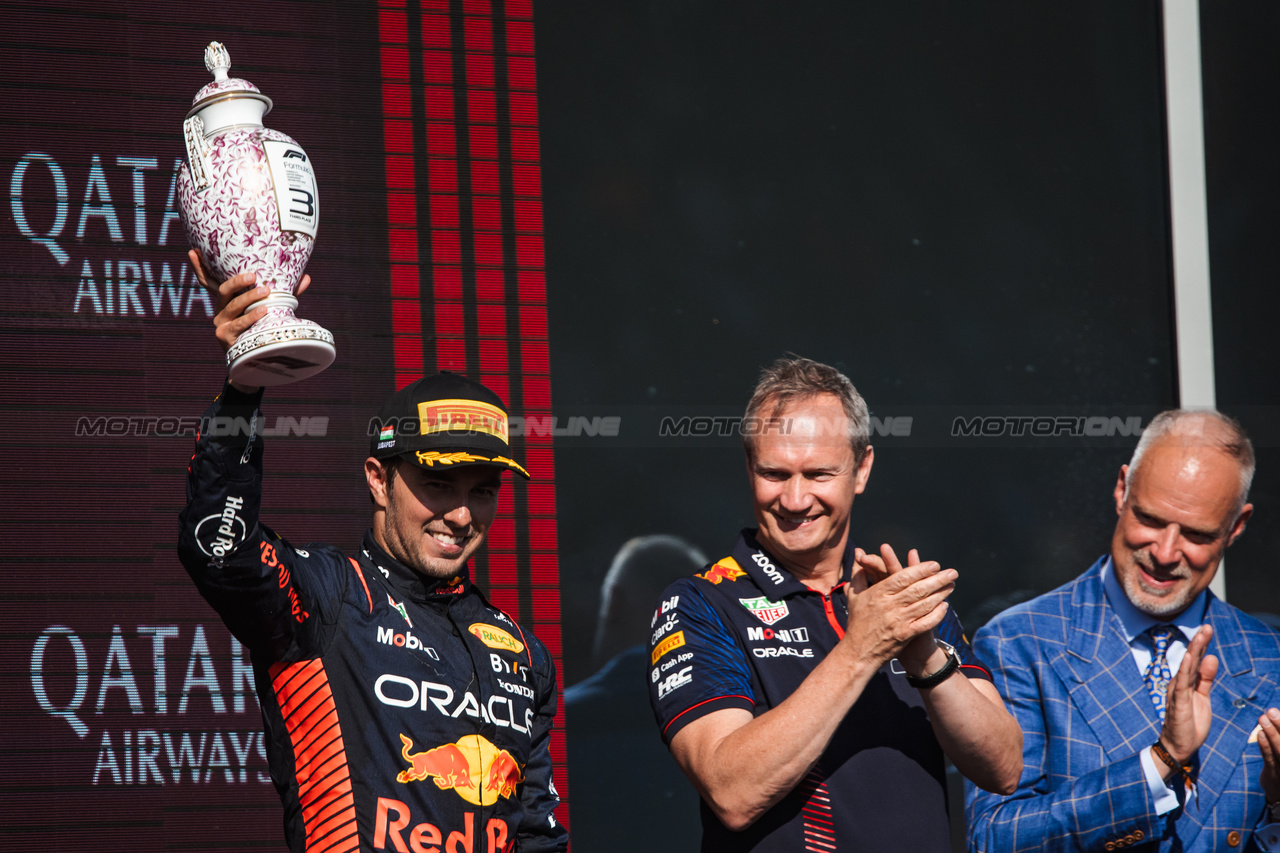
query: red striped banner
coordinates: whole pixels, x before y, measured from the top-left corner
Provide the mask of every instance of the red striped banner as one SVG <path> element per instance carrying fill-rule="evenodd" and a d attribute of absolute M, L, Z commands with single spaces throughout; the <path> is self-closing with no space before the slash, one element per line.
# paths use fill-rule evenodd
<path fill-rule="evenodd" d="M 397 389 L 434 370 L 451 370 L 477 379 L 506 399 L 512 417 L 549 417 L 551 410 L 532 3 L 527 0 L 379 0 L 379 20 L 393 348 Z M 491 530 L 487 552 L 473 560 L 473 575 L 497 606 L 513 614 L 548 646 L 560 670 L 562 646 L 552 437 L 547 434 L 512 437 L 512 455 L 533 474 L 531 484 L 512 477 L 511 500 L 505 501 Z M 568 824 L 563 719 L 558 719 L 551 741 L 557 784 L 566 804 L 557 813 Z"/>

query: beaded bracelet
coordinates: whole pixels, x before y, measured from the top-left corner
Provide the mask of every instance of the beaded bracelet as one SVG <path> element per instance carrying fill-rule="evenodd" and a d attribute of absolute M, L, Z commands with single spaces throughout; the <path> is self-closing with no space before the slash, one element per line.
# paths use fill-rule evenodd
<path fill-rule="evenodd" d="M 1190 764 L 1179 764 L 1164 746 L 1159 737 L 1151 748 L 1159 759 L 1173 770 L 1182 782 L 1185 788 L 1195 790 L 1194 781 L 1192 777 L 1194 767 Z M 1196 797 L 1198 803 L 1198 791 Z"/>

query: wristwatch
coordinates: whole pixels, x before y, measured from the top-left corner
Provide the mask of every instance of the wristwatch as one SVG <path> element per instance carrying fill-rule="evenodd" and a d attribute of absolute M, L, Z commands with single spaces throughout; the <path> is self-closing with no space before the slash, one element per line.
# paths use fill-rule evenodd
<path fill-rule="evenodd" d="M 960 661 L 957 651 L 952 645 L 941 640 L 935 640 L 938 646 L 944 650 L 947 656 L 947 660 L 941 668 L 929 676 L 916 677 L 907 672 L 906 679 L 909 685 L 918 689 L 931 688 L 943 682 L 958 670 Z"/>

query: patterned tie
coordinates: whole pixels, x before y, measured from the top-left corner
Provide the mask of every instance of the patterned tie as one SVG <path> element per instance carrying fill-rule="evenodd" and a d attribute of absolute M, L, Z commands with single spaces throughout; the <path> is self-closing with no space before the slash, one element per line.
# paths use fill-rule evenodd
<path fill-rule="evenodd" d="M 1166 694 L 1167 686 L 1172 676 L 1167 657 L 1168 646 L 1178 630 L 1174 625 L 1165 624 L 1151 627 L 1146 633 L 1151 636 L 1155 651 L 1149 666 L 1144 676 L 1144 680 L 1160 720 L 1164 721 L 1166 706 Z"/>

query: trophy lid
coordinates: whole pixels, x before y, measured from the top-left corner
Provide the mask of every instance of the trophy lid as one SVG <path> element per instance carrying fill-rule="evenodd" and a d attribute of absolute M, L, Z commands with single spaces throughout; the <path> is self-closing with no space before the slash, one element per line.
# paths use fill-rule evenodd
<path fill-rule="evenodd" d="M 235 100 L 260 102 L 256 104 L 244 104 L 245 109 L 232 111 L 237 119 L 236 124 L 261 124 L 261 117 L 270 111 L 273 105 L 272 100 L 261 92 L 254 84 L 246 80 L 227 76 L 231 63 L 229 53 L 221 43 L 213 41 L 205 48 L 204 57 L 205 66 L 214 76 L 214 80 L 203 87 L 195 94 L 187 119 L 203 111 L 212 104 Z M 209 126 L 210 122 L 205 120 L 205 133 L 210 134 L 222 128 Z"/>

